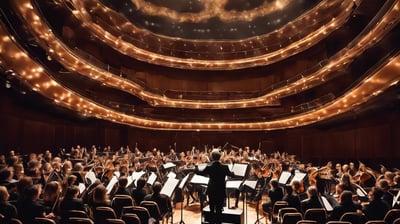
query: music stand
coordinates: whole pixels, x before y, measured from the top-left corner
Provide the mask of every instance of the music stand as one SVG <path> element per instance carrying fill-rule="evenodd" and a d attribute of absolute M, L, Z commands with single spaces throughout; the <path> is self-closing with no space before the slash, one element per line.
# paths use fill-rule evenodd
<path fill-rule="evenodd" d="M 256 180 L 245 180 L 243 184 L 245 190 L 248 189 L 251 191 L 255 191 L 257 186 L 258 181 Z M 256 219 L 255 224 L 259 223 L 260 224 L 261 222 L 261 218 L 259 216 L 259 203 L 260 199 L 259 198 L 255 198 L 257 199 L 256 208 Z M 245 212 L 246 216 L 246 223 L 247 221 L 247 204 L 244 200 L 244 203 L 246 203 L 246 208 Z M 263 189 L 260 191 L 262 196 L 262 193 L 264 189 L 265 185 L 264 185 Z M 246 196 L 247 192 L 246 190 L 245 199 L 246 201 Z"/>
<path fill-rule="evenodd" d="M 289 181 L 292 176 L 291 172 L 287 171 L 282 171 L 280 176 L 278 180 L 278 182 L 280 185 L 284 185 L 288 184 Z"/>
<path fill-rule="evenodd" d="M 181 189 L 182 193 L 183 192 L 183 188 L 184 188 L 190 175 L 191 174 L 187 174 L 180 182 L 178 188 Z M 182 202 L 181 209 L 180 208 L 181 212 L 181 219 L 179 223 L 180 224 L 185 224 L 185 222 L 183 220 L 183 203 L 184 199 Z"/>

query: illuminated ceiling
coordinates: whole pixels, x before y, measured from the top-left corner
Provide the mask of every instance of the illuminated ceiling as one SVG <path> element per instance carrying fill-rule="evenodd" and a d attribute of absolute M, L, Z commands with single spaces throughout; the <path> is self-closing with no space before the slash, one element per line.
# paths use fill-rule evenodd
<path fill-rule="evenodd" d="M 324 121 L 360 108 L 389 89 L 397 88 L 400 77 L 399 32 L 400 0 L 379 1 L 373 0 L 181 0 L 174 1 L 162 0 L 8 0 L 1 2 L 0 51 L 0 66 L 9 85 L 17 83 L 53 101 L 55 105 L 67 108 L 82 115 L 147 129 L 168 130 L 271 130 L 297 127 Z"/>

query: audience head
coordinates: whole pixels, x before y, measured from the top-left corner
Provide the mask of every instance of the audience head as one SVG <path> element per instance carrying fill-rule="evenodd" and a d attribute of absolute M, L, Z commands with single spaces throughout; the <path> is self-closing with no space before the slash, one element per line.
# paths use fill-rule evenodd
<path fill-rule="evenodd" d="M 285 190 L 288 195 L 291 195 L 293 192 L 293 186 L 291 185 L 285 185 Z"/>
<path fill-rule="evenodd" d="M 20 194 L 22 196 L 26 188 L 32 186 L 33 184 L 33 179 L 31 177 L 27 176 L 23 177 L 22 177 L 17 184 L 17 190 Z"/>
<path fill-rule="evenodd" d="M 143 177 L 142 177 L 138 179 L 137 184 L 137 189 L 141 189 L 144 188 L 144 187 L 146 183 L 146 179 Z"/>
<path fill-rule="evenodd" d="M 368 194 L 369 200 L 372 201 L 376 200 L 380 200 L 383 195 L 384 192 L 380 189 L 376 187 L 372 187 L 369 193 Z"/>
<path fill-rule="evenodd" d="M 27 187 L 24 192 L 24 197 L 25 201 L 31 202 L 34 201 L 38 200 L 41 193 L 41 186 L 37 184 L 35 184 Z"/>
<path fill-rule="evenodd" d="M 120 177 L 118 180 L 119 187 L 121 187 L 125 188 L 128 182 L 128 179 L 127 178 L 123 176 L 124 177 Z"/>
<path fill-rule="evenodd" d="M 279 183 L 276 179 L 272 179 L 270 182 L 271 187 L 275 189 L 279 187 Z"/>

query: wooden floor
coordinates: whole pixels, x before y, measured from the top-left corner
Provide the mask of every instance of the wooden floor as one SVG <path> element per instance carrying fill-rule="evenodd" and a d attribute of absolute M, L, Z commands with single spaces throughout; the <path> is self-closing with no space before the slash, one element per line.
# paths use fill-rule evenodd
<path fill-rule="evenodd" d="M 174 213 L 173 222 L 175 224 L 185 223 L 186 224 L 194 224 L 201 223 L 202 216 L 200 210 L 200 203 L 196 202 L 188 205 L 189 206 L 185 205 L 181 212 L 181 203 L 178 203 L 174 209 Z M 243 201 L 240 201 L 237 209 L 241 209 L 243 211 L 244 219 L 244 224 L 254 224 L 257 220 L 256 203 L 250 202 L 245 203 L 245 206 L 243 206 Z M 269 222 L 263 217 L 261 205 L 262 202 L 260 200 L 259 207 L 259 224 L 265 224 Z M 234 200 L 230 199 L 229 203 L 230 207 L 234 205 Z"/>

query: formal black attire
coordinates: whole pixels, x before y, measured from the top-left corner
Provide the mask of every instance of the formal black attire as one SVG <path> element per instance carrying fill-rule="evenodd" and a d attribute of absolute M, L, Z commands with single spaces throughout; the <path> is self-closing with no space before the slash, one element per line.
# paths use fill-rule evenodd
<path fill-rule="evenodd" d="M 4 219 L 7 223 L 11 218 L 16 218 L 17 216 L 17 211 L 16 207 L 7 201 L 3 202 L 0 202 L 0 214 L 4 215 Z"/>
<path fill-rule="evenodd" d="M 215 223 L 221 223 L 221 215 L 224 204 L 224 200 L 226 199 L 226 185 L 225 180 L 226 176 L 234 177 L 234 173 L 230 171 L 228 166 L 223 164 L 218 161 L 213 161 L 211 164 L 207 165 L 203 171 L 199 171 L 196 166 L 196 173 L 203 175 L 209 175 L 209 183 L 206 191 L 209 201 L 210 212 L 212 217 L 214 217 Z"/>
<path fill-rule="evenodd" d="M 162 216 L 168 213 L 168 212 L 172 212 L 172 206 L 170 198 L 168 196 L 161 194 L 156 194 L 152 193 L 154 194 L 149 194 L 145 196 L 144 200 L 147 201 L 152 201 L 156 202 L 159 208 L 161 215 Z"/>
<path fill-rule="evenodd" d="M 301 202 L 301 206 L 303 214 L 304 214 L 307 209 L 314 208 L 323 208 L 323 207 L 318 197 L 319 196 L 313 196 L 309 198 L 304 200 Z"/>
<path fill-rule="evenodd" d="M 297 211 L 301 212 L 301 204 L 300 197 L 296 194 L 286 194 L 283 198 L 282 200 L 287 202 L 288 203 L 288 207 L 293 207 L 297 209 Z"/>
<path fill-rule="evenodd" d="M 367 220 L 382 220 L 389 209 L 387 203 L 380 199 L 377 199 L 370 201 L 369 204 L 364 207 L 363 208 L 362 210 L 365 215 Z"/>
<path fill-rule="evenodd" d="M 360 204 L 355 203 L 351 201 L 347 202 L 344 202 L 334 207 L 332 212 L 330 215 L 330 220 L 335 221 L 339 221 L 342 215 L 347 212 L 357 212 L 357 210 L 361 210 L 362 208 Z"/>
<path fill-rule="evenodd" d="M 60 209 L 61 223 L 67 223 L 69 216 L 68 211 L 72 210 L 76 210 L 85 211 L 85 208 L 83 203 L 81 199 L 75 198 L 64 198 L 60 204 Z"/>
<path fill-rule="evenodd" d="M 140 202 L 144 200 L 144 199 L 147 194 L 146 190 L 142 188 L 140 189 L 137 188 L 132 190 L 131 195 L 134 200 L 136 204 L 140 204 Z"/>

